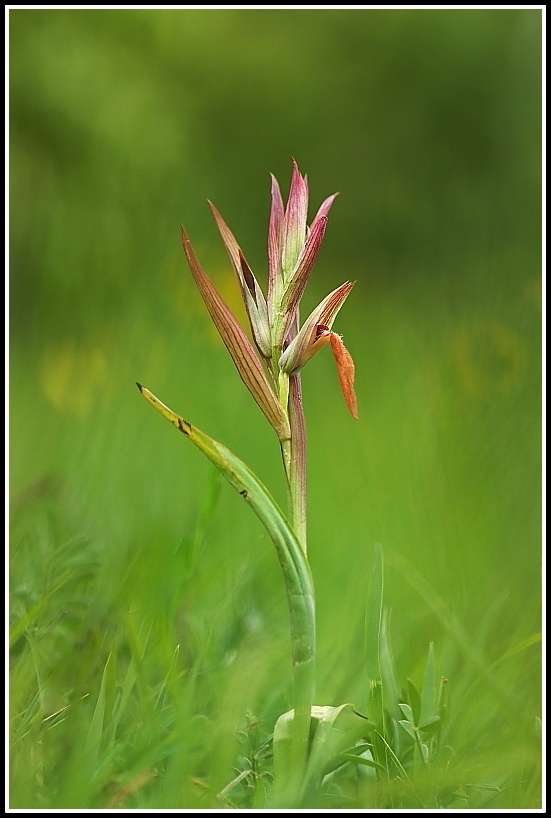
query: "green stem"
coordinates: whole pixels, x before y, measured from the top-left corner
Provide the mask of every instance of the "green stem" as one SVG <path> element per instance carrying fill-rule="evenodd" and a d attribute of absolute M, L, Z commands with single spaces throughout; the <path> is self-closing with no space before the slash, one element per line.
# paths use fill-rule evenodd
<path fill-rule="evenodd" d="M 289 383 L 289 375 L 281 369 L 278 376 L 278 385 L 279 401 L 286 413 L 288 413 L 289 393 L 290 384 Z"/>
<path fill-rule="evenodd" d="M 290 505 L 294 531 L 305 555 L 307 554 L 306 501 L 306 436 L 305 421 L 302 400 L 302 391 L 300 374 L 290 376 L 289 411 L 289 421 L 291 432 L 291 456 L 289 480 Z"/>
<path fill-rule="evenodd" d="M 300 375 L 289 375 L 280 370 L 278 378 L 279 401 L 288 416 L 291 434 L 290 439 L 281 440 L 282 456 L 288 491 L 288 508 L 292 527 L 305 555 L 307 551 L 306 520 L 306 436 Z"/>

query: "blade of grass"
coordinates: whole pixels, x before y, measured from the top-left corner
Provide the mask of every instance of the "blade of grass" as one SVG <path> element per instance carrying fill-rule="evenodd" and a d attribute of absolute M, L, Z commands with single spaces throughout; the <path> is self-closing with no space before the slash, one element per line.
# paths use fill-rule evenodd
<path fill-rule="evenodd" d="M 527 731 L 523 720 L 517 715 L 515 705 L 507 691 L 493 673 L 490 665 L 475 646 L 473 641 L 459 620 L 446 604 L 412 565 L 408 563 L 401 555 L 394 554 L 392 559 L 407 580 L 436 615 L 460 649 L 464 657 L 475 670 L 478 677 L 483 680 L 496 699 L 507 713 L 508 719 L 513 721 L 533 738 L 531 731 Z"/>
<path fill-rule="evenodd" d="M 434 663 L 434 646 L 432 641 L 429 646 L 422 687 L 421 692 L 421 712 L 417 726 L 422 727 L 436 715 L 435 710 L 436 689 Z"/>
<path fill-rule="evenodd" d="M 365 625 L 365 644 L 368 683 L 381 678 L 380 660 L 380 644 L 383 608 L 383 597 L 384 579 L 383 575 L 384 567 L 382 546 L 377 544 L 374 549 L 372 573 L 369 581 Z"/>
<path fill-rule="evenodd" d="M 92 718 L 87 734 L 84 747 L 84 754 L 87 764 L 91 770 L 96 770 L 98 766 L 101 742 L 103 734 L 105 705 L 108 672 L 111 655 L 109 655 L 106 662 L 102 676 L 100 689 Z"/>
<path fill-rule="evenodd" d="M 400 698 L 399 689 L 389 632 L 389 613 L 384 609 L 381 623 L 380 642 L 380 659 L 381 675 L 383 683 L 384 702 L 387 709 L 396 720 L 400 718 L 399 702 Z"/>

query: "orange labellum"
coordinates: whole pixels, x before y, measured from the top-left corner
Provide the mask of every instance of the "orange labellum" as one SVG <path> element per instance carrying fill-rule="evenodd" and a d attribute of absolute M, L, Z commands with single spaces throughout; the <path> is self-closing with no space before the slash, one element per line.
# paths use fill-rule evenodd
<path fill-rule="evenodd" d="M 352 357 L 344 345 L 341 338 L 338 334 L 331 332 L 330 337 L 331 348 L 336 361 L 337 369 L 341 387 L 345 401 L 353 417 L 358 419 L 357 405 L 357 401 L 354 389 L 355 366 Z"/>

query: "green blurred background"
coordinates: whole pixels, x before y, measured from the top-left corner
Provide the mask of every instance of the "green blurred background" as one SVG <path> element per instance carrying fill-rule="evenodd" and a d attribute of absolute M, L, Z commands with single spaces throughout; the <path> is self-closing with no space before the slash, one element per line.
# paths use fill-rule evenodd
<path fill-rule="evenodd" d="M 270 170 L 288 190 L 291 155 L 309 177 L 312 215 L 323 198 L 338 190 L 326 237 L 303 301 L 304 313 L 344 280 L 358 280 L 335 325 L 355 359 L 360 420 L 347 415 L 329 352 L 317 356 L 303 373 L 309 441 L 309 537 L 319 610 L 319 704 L 361 698 L 363 609 L 374 544 L 382 543 L 387 559 L 386 596 L 399 676 L 420 674 L 429 639 L 465 710 L 481 725 L 492 693 L 459 691 L 465 656 L 436 611 L 442 602 L 490 664 L 540 630 L 541 159 L 541 12 L 537 10 L 10 10 L 10 245 L 12 583 L 15 621 L 47 597 L 37 617 L 33 660 L 20 671 L 15 709 L 27 707 L 38 685 L 43 715 L 65 705 L 76 688 L 98 696 L 97 651 L 109 652 L 120 622 L 131 610 L 140 628 L 154 628 L 167 656 L 178 642 L 184 668 L 207 641 L 228 702 L 227 730 L 250 707 L 270 719 L 285 707 L 289 677 L 286 616 L 278 565 L 264 531 L 225 485 L 216 489 L 210 466 L 146 405 L 133 384 L 137 380 L 245 460 L 283 503 L 284 494 L 276 440 L 240 380 L 197 295 L 179 244 L 179 223 L 184 222 L 203 265 L 237 311 L 238 291 L 205 200 L 212 199 L 230 225 L 260 280 L 264 282 Z M 539 712 L 540 664 L 533 645 L 501 671 L 515 709 L 530 722 Z M 220 750 L 220 787 L 230 773 L 232 749 Z M 31 772 L 15 773 L 24 806 Z M 60 596 L 55 582 L 68 571 L 71 581 Z M 421 594 L 416 571 L 433 590 Z M 504 741 L 499 729 L 488 743 Z M 465 726 L 465 747 L 474 734 Z"/>

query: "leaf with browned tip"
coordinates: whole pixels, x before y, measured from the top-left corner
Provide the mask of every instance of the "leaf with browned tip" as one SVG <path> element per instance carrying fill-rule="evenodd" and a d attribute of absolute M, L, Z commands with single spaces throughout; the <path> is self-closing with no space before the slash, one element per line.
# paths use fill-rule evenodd
<path fill-rule="evenodd" d="M 185 230 L 182 225 L 182 243 L 192 274 L 209 313 L 223 341 L 229 352 L 241 378 L 281 440 L 286 440 L 290 437 L 289 423 L 285 412 L 274 393 L 251 343 L 237 320 L 218 292 L 210 279 L 202 269 Z"/>
<path fill-rule="evenodd" d="M 269 359 L 271 355 L 271 341 L 267 305 L 264 295 L 234 236 L 215 206 L 209 200 L 209 204 L 236 276 L 244 303 L 249 319 L 253 337 L 258 349 L 265 358 Z"/>
<path fill-rule="evenodd" d="M 292 662 L 295 685 L 295 736 L 300 754 L 305 760 L 308 743 L 314 675 L 315 631 L 315 613 L 312 578 L 308 562 L 295 533 L 269 493 L 251 470 L 227 448 L 175 413 L 146 388 L 138 384 L 141 394 L 154 408 L 201 451 L 215 466 L 261 521 L 273 542 L 284 574 L 291 624 Z"/>

